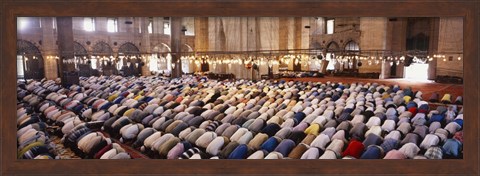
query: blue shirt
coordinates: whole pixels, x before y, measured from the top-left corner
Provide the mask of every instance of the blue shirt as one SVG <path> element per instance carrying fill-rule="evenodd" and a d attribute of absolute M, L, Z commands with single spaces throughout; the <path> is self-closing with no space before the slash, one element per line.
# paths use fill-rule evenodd
<path fill-rule="evenodd" d="M 444 153 L 445 154 L 450 155 L 456 157 L 458 157 L 460 150 L 460 149 L 462 145 L 458 140 L 454 139 L 447 139 L 447 140 L 443 146 L 442 145 L 442 149 Z"/>

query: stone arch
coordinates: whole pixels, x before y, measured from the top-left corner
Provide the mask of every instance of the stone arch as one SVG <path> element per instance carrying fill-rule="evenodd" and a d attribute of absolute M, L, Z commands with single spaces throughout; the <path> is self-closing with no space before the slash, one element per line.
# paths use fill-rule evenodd
<path fill-rule="evenodd" d="M 167 52 L 171 52 L 171 49 L 169 45 L 168 47 L 168 45 L 164 43 L 161 43 L 157 45 L 152 49 L 152 53 L 157 53 L 161 52 L 162 53 Z"/>
<path fill-rule="evenodd" d="M 133 43 L 129 42 L 127 42 L 121 45 L 120 46 L 118 50 L 119 55 L 121 53 L 125 55 L 136 54 L 140 54 L 140 51 L 137 46 L 136 47 Z"/>
<path fill-rule="evenodd" d="M 137 76 L 141 74 L 142 73 L 141 68 L 145 63 L 143 63 L 141 58 L 139 57 L 141 53 L 137 46 L 130 42 L 126 42 L 121 45 L 120 46 L 118 50 L 118 55 L 121 56 L 125 56 L 121 62 L 122 62 L 122 67 L 120 70 L 124 76 Z"/>
<path fill-rule="evenodd" d="M 315 42 L 311 44 L 311 47 L 314 49 L 321 49 L 322 47 L 322 46 L 319 42 Z"/>
<path fill-rule="evenodd" d="M 340 49 L 340 48 L 337 42 L 333 41 L 330 41 L 326 46 L 327 51 L 335 51 Z"/>
<path fill-rule="evenodd" d="M 74 55 L 78 55 L 85 56 L 89 53 L 87 51 L 83 45 L 76 41 L 74 41 Z"/>
<path fill-rule="evenodd" d="M 101 42 L 97 42 L 93 47 L 92 51 L 92 55 L 103 56 L 109 56 L 113 55 L 113 51 L 109 44 L 103 41 L 99 41 Z"/>
<path fill-rule="evenodd" d="M 171 49 L 169 45 L 165 43 L 162 42 L 154 46 L 151 51 L 152 51 L 152 57 L 156 58 L 159 60 L 151 60 L 149 64 L 153 66 L 151 69 L 156 70 L 154 69 L 165 70 L 168 68 L 168 62 L 164 59 L 159 59 L 161 57 L 165 58 L 167 56 L 166 52 L 167 53 L 171 52 Z"/>
<path fill-rule="evenodd" d="M 182 48 L 182 52 L 193 52 L 194 51 L 193 47 L 192 47 L 188 44 L 184 44 Z"/>
<path fill-rule="evenodd" d="M 343 50 L 350 51 L 358 51 L 360 50 L 358 42 L 357 42 L 353 40 L 348 40 L 350 41 L 346 42 L 343 48 L 345 49 Z"/>
<path fill-rule="evenodd" d="M 75 55 L 77 59 L 79 59 L 77 63 L 76 64 L 76 68 L 78 68 L 80 76 L 87 76 L 85 77 L 91 76 L 92 71 L 90 70 L 92 69 L 88 61 L 88 53 L 86 49 L 80 42 L 74 41 L 73 45 L 74 47 L 74 57 Z"/>
<path fill-rule="evenodd" d="M 24 71 L 24 78 L 27 79 L 40 79 L 44 78 L 44 63 L 42 54 L 39 48 L 33 43 L 29 41 L 25 40 L 17 40 L 17 55 L 21 55 L 23 60 L 24 65 L 21 66 L 25 68 Z"/>
<path fill-rule="evenodd" d="M 18 55 L 25 54 L 35 55 L 41 57 L 41 53 L 39 48 L 33 43 L 29 41 L 25 40 L 17 40 L 17 53 Z"/>
<path fill-rule="evenodd" d="M 191 56 L 192 55 L 194 51 L 193 47 L 192 47 L 188 44 L 183 44 L 182 49 L 181 47 L 181 52 L 185 52 L 180 55 L 183 57 L 187 57 L 187 58 Z M 182 67 L 181 70 L 183 73 L 188 73 L 192 72 L 190 65 L 191 65 L 189 61 L 190 60 L 182 60 L 181 67 Z"/>
<path fill-rule="evenodd" d="M 334 66 L 336 62 L 335 60 L 335 56 L 340 49 L 341 51 L 341 49 L 337 42 L 333 41 L 328 42 L 325 48 L 326 53 L 325 56 L 327 58 L 324 58 L 328 61 L 326 69 L 329 70 L 334 70 Z"/>

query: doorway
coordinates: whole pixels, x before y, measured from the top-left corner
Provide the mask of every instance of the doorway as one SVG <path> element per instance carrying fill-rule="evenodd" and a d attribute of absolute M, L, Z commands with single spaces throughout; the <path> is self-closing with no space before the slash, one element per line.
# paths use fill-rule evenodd
<path fill-rule="evenodd" d="M 427 63 L 421 64 L 423 63 L 412 63 L 410 66 L 406 67 L 405 68 L 405 79 L 417 80 L 424 81 L 428 80 L 428 72 L 429 64 Z"/>

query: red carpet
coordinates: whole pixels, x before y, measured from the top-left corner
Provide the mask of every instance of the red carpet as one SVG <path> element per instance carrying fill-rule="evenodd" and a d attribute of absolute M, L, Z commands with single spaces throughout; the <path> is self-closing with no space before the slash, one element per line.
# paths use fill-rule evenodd
<path fill-rule="evenodd" d="M 305 81 L 320 82 L 324 83 L 328 81 L 334 82 L 351 83 L 373 83 L 375 82 L 380 84 L 391 85 L 395 85 L 395 84 L 399 85 L 402 89 L 407 87 L 411 87 L 413 91 L 423 91 L 423 100 L 428 100 L 432 93 L 437 92 L 440 96 L 441 99 L 445 93 L 451 93 L 453 102 L 457 96 L 463 96 L 463 85 L 457 84 L 448 84 L 438 83 L 431 81 L 416 81 L 401 79 L 370 79 L 360 78 L 338 77 L 326 77 L 322 78 L 281 78 L 284 80 Z"/>

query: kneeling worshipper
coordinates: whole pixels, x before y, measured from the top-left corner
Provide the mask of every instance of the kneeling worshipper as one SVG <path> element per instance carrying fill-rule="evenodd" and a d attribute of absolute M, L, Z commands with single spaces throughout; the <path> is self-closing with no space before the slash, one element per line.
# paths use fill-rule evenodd
<path fill-rule="evenodd" d="M 446 93 L 442 97 L 436 92 L 427 100 L 423 100 L 423 92 L 407 87 L 366 82 L 343 83 L 339 82 L 311 82 L 276 80 L 260 80 L 256 81 L 237 79 L 220 81 L 195 75 L 184 76 L 173 79 L 161 76 L 126 77 L 119 76 L 80 77 L 79 84 L 63 87 L 54 80 L 28 81 L 18 86 L 17 123 L 18 157 L 31 159 L 62 158 L 57 148 L 62 147 L 80 158 L 111 159 L 131 159 L 139 156 L 154 159 L 438 159 L 463 157 L 463 117 L 462 98 L 458 97 L 452 102 L 452 94 Z M 455 103 L 457 105 L 437 105 L 431 106 L 431 102 Z"/>

